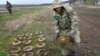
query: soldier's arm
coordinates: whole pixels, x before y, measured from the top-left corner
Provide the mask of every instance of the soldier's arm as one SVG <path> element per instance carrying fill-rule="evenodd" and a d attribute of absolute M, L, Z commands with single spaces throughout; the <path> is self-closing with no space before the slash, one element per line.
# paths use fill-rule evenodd
<path fill-rule="evenodd" d="M 57 20 L 58 16 L 54 15 L 52 19 L 53 23 L 55 26 L 54 27 L 55 33 L 59 33 L 58 21 Z"/>
<path fill-rule="evenodd" d="M 70 7 L 69 14 L 70 14 L 71 22 L 71 28 L 73 32 L 77 30 L 78 30 L 78 18 L 76 13 L 72 7 Z"/>

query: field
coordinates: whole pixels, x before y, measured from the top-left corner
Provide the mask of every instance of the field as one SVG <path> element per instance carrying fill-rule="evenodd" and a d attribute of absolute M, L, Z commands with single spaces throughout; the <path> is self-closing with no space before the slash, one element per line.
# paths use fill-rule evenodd
<path fill-rule="evenodd" d="M 10 53 L 8 53 L 9 47 L 14 38 L 16 38 L 18 34 L 28 33 L 32 32 L 31 33 L 35 34 L 36 32 L 40 32 L 40 31 L 44 32 L 44 33 L 46 36 L 48 40 L 49 40 L 51 41 L 46 43 L 50 43 L 51 46 L 52 44 L 51 48 L 55 48 L 55 46 L 51 43 L 53 43 L 53 39 L 55 39 L 55 35 L 53 27 L 54 25 L 52 23 L 52 17 L 53 11 L 51 11 L 51 8 L 46 7 L 42 8 L 44 7 L 40 8 L 42 7 L 38 8 L 26 8 L 24 11 L 23 8 L 16 8 L 21 10 L 14 11 L 13 15 L 12 16 L 7 13 L 8 12 L 4 13 L 2 13 L 4 12 L 0 13 L 0 56 L 6 56 Z M 100 20 L 100 8 L 79 8 L 75 9 L 77 12 L 77 14 L 79 18 L 79 27 L 81 28 L 79 28 L 81 32 L 81 37 L 82 41 L 81 46 L 79 52 L 79 56 L 100 56 L 100 41 L 99 43 L 100 39 L 99 37 L 100 35 L 100 22 L 99 24 Z M 58 52 L 59 54 L 59 48 L 58 50 L 57 47 L 55 52 Z M 33 42 L 32 44 L 34 45 L 35 43 Z"/>
<path fill-rule="evenodd" d="M 28 25 L 32 22 L 31 21 L 35 15 L 37 15 L 44 10 L 43 9 L 42 7 L 40 11 L 40 8 L 30 8 L 32 9 L 28 8 L 27 7 L 24 11 L 21 7 L 20 9 L 22 10 L 15 11 L 12 16 L 10 14 L 6 12 L 5 14 L 5 12 L 3 13 L 4 12 L 0 13 L 0 56 L 7 56 L 8 54 L 9 47 L 11 43 L 16 36 L 17 35 L 21 33 L 21 31 L 23 31 L 25 29 L 25 32 L 23 33 L 27 32 L 26 29 L 27 27 L 25 25 L 29 24 Z M 17 29 L 18 24 L 19 26 Z M 25 26 L 26 28 L 23 27 Z M 29 27 L 31 26 L 27 26 Z"/>

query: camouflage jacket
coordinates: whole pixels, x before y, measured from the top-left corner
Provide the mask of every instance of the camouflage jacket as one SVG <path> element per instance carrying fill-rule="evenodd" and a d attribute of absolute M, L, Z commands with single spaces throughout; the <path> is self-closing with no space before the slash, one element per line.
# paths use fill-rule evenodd
<path fill-rule="evenodd" d="M 12 7 L 13 6 L 9 3 L 7 3 L 6 6 L 7 9 L 11 9 Z"/>
<path fill-rule="evenodd" d="M 54 24 L 56 25 L 55 28 L 56 33 L 60 32 L 58 31 L 63 29 L 64 28 L 65 28 L 67 29 L 63 30 L 68 33 L 71 33 L 75 31 L 78 31 L 78 18 L 75 11 L 74 11 L 72 7 L 68 6 L 63 8 L 67 9 L 65 10 L 63 16 L 62 17 L 58 14 L 54 13 L 53 20 Z M 59 24 L 58 26 L 58 22 L 59 20 Z M 68 14 L 69 14 L 69 15 L 68 16 Z M 60 26 L 60 27 L 59 28 L 59 26 Z M 67 27 L 68 28 L 66 28 L 66 27 Z"/>

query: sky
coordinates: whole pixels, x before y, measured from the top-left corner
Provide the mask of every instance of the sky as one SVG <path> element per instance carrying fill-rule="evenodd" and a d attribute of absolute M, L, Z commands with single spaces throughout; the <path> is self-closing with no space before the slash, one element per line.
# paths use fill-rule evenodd
<path fill-rule="evenodd" d="M 54 1 L 52 0 L 0 0 L 0 4 L 6 4 L 6 1 L 8 1 L 13 4 L 39 4 L 46 3 L 50 3 Z M 68 1 L 66 0 L 60 0 L 63 1 Z"/>

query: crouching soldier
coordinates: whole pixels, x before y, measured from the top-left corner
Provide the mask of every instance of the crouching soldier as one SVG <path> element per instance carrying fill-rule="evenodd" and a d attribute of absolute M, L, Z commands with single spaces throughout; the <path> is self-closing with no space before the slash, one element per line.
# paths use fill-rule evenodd
<path fill-rule="evenodd" d="M 11 3 L 7 1 L 6 6 L 6 8 L 11 15 L 12 15 L 12 7 Z"/>
<path fill-rule="evenodd" d="M 62 36 L 69 37 L 71 38 L 69 38 L 70 42 L 72 42 L 74 45 L 79 46 L 81 40 L 80 39 L 80 33 L 78 29 L 78 19 L 76 13 L 72 8 L 73 7 L 67 6 L 65 7 L 61 5 L 57 5 L 52 9 L 54 10 L 54 14 L 53 19 L 55 25 L 56 25 L 55 29 L 56 27 L 56 31 L 54 31 L 58 34 L 57 35 L 56 39 L 60 39 L 58 38 Z M 68 54 L 66 49 L 66 45 L 61 45 L 61 48 L 62 56 L 67 56 L 67 54 Z M 74 55 L 71 56 L 76 56 L 75 52 L 76 52 L 75 50 Z M 62 38 L 62 40 L 63 40 L 63 39 Z M 66 41 L 65 40 L 65 42 L 66 42 Z"/>

